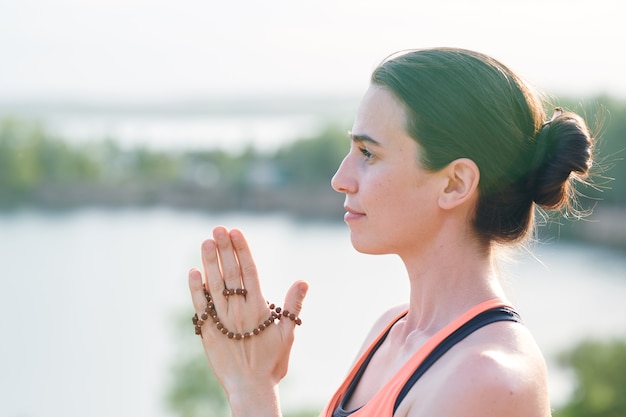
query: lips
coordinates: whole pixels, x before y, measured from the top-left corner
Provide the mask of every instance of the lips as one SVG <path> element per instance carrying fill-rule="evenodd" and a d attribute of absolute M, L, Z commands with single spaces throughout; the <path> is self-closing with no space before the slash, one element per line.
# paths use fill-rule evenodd
<path fill-rule="evenodd" d="M 353 209 L 348 206 L 344 206 L 346 212 L 344 216 L 344 219 L 346 222 L 351 221 L 357 220 L 361 218 L 365 217 L 365 213 L 357 211 L 358 210 Z"/>

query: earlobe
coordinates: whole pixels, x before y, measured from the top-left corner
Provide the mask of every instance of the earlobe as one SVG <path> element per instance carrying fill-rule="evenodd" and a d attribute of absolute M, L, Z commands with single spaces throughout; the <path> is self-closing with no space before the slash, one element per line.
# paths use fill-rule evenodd
<path fill-rule="evenodd" d="M 476 195 L 480 176 L 480 172 L 475 162 L 467 158 L 461 158 L 451 162 L 448 166 L 443 169 L 443 174 L 446 175 L 446 187 L 442 191 L 439 198 L 439 204 L 442 209 L 452 209 L 466 202 Z"/>

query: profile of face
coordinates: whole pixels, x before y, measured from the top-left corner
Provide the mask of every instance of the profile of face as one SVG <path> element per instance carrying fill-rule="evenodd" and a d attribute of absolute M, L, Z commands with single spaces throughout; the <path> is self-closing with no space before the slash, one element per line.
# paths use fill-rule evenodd
<path fill-rule="evenodd" d="M 416 141 L 406 132 L 405 107 L 391 92 L 383 87 L 373 84 L 366 92 L 359 106 L 350 136 L 352 143 L 349 151 L 331 181 L 334 190 L 345 194 L 345 220 L 350 229 L 352 245 L 360 252 L 374 254 L 398 254 L 402 256 L 403 252 L 416 250 L 430 240 L 429 236 L 435 233 L 442 219 L 437 206 L 438 193 L 445 185 L 445 180 L 440 175 L 420 168 L 420 150 Z"/>

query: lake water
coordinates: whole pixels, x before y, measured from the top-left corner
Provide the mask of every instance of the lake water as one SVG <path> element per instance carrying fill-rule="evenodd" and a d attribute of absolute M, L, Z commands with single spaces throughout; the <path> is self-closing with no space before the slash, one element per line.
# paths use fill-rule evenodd
<path fill-rule="evenodd" d="M 282 304 L 283 293 L 294 279 L 307 279 L 311 284 L 292 357 L 290 373 L 280 388 L 285 408 L 321 407 L 341 380 L 372 322 L 387 306 L 405 301 L 408 286 L 400 263 L 393 257 L 360 255 L 352 249 L 344 223 L 300 223 L 283 216 L 219 215 L 161 209 L 106 210 L 88 209 L 55 214 L 33 211 L 21 211 L 0 215 L 0 326 L 2 337 L 0 360 L 0 415 L 7 417 L 87 417 L 134 416 L 168 417 L 164 399 L 172 366 L 181 347 L 201 350 L 189 321 L 189 338 L 183 340 L 176 325 L 179 318 L 193 315 L 187 292 L 187 270 L 192 266 L 199 266 L 199 245 L 216 224 L 241 227 L 248 235 L 262 275 L 265 297 Z M 507 284 L 522 315 L 548 359 L 553 403 L 562 402 L 571 388 L 571 376 L 557 367 L 553 355 L 586 337 L 626 337 L 626 259 L 624 253 L 593 247 L 555 243 L 534 248 L 533 255 L 523 254 L 502 266 Z"/>

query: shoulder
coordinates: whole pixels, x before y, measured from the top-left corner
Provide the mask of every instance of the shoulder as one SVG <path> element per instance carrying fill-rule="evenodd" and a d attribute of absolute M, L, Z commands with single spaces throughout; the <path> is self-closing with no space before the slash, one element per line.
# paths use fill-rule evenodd
<path fill-rule="evenodd" d="M 476 417 L 549 417 L 550 413 L 545 362 L 534 340 L 525 327 L 516 323 L 501 322 L 492 324 L 476 332 L 450 350 L 444 358 L 433 366 L 428 375 L 429 386 L 422 385 L 416 389 L 408 406 L 406 416 L 423 416 L 430 415 Z M 420 405 L 412 408 L 411 403 Z"/>
<path fill-rule="evenodd" d="M 547 380 L 544 360 L 540 353 L 534 347 L 534 341 L 531 346 L 519 346 L 515 348 L 494 346 L 469 351 L 465 356 L 465 360 L 458 362 L 456 376 L 450 383 L 451 394 L 460 400 L 455 405 L 463 410 L 464 415 L 485 417 L 492 416 L 529 416 L 544 417 L 549 415 L 549 410 L 547 394 Z"/>

